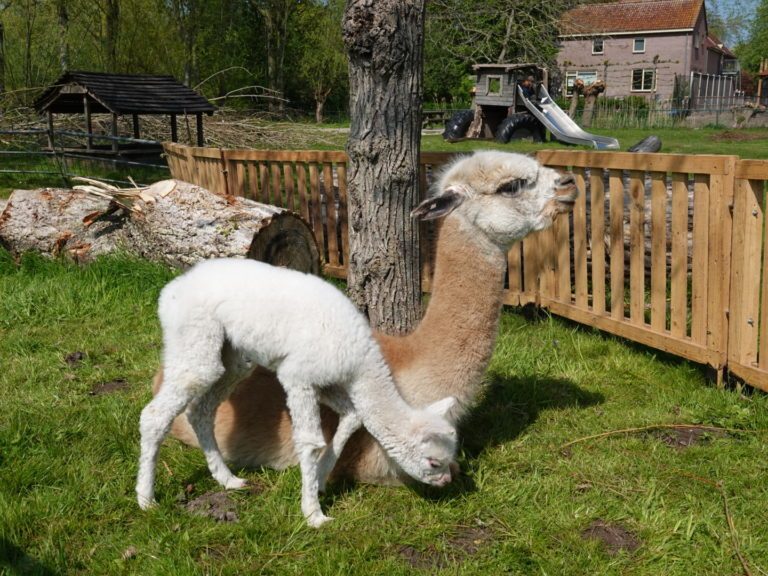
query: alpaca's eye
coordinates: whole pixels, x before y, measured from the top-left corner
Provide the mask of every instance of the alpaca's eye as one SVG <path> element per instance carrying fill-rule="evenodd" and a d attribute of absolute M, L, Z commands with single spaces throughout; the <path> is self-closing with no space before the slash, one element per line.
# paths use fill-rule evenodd
<path fill-rule="evenodd" d="M 496 193 L 506 197 L 511 197 L 517 194 L 522 189 L 527 186 L 527 181 L 523 180 L 512 180 L 502 184 L 497 188 Z"/>
<path fill-rule="evenodd" d="M 440 468 L 442 467 L 442 463 L 438 460 L 430 458 L 429 457 L 428 462 L 431 468 L 436 469 Z"/>

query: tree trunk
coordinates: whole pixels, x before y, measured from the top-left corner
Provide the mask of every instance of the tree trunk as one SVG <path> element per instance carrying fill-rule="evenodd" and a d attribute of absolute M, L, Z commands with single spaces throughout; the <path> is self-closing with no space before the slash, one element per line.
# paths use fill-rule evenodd
<path fill-rule="evenodd" d="M 305 222 L 289 211 L 242 198 L 221 196 L 189 183 L 171 180 L 157 183 L 144 192 L 145 200 L 135 199 L 131 205 L 141 212 L 125 210 L 108 199 L 79 190 L 57 189 L 15 190 L 0 215 L 0 243 L 16 255 L 30 250 L 53 256 L 65 254 L 79 261 L 87 261 L 98 255 L 120 250 L 177 267 L 187 267 L 200 260 L 217 257 L 247 257 L 308 272 L 320 273 L 319 254 L 313 234 Z"/>
<path fill-rule="evenodd" d="M 106 4 L 105 21 L 105 35 L 104 39 L 106 56 L 107 68 L 110 72 L 117 72 L 117 53 L 120 15 L 120 9 L 119 0 L 107 0 Z"/>
<path fill-rule="evenodd" d="M 62 73 L 68 71 L 69 65 L 69 50 L 68 37 L 69 15 L 66 0 L 58 0 L 57 5 L 57 12 L 59 32 L 59 59 L 60 69 Z"/>
<path fill-rule="evenodd" d="M 315 118 L 317 124 L 322 124 L 324 119 L 324 113 L 323 115 L 324 105 L 324 99 L 316 99 Z"/>
<path fill-rule="evenodd" d="M 5 53 L 4 30 L 4 23 L 0 21 L 0 97 L 5 96 Z M 0 112 L 5 108 L 0 105 Z"/>
<path fill-rule="evenodd" d="M 348 291 L 355 304 L 368 315 L 373 328 L 390 333 L 403 333 L 411 330 L 421 318 L 421 303 L 418 226 L 408 215 L 419 200 L 418 196 L 423 58 L 423 38 L 425 5 L 423 0 L 347 0 L 343 24 L 344 41 L 349 55 L 351 125 L 347 148 L 349 157 L 348 182 L 350 257 L 348 272 Z"/>

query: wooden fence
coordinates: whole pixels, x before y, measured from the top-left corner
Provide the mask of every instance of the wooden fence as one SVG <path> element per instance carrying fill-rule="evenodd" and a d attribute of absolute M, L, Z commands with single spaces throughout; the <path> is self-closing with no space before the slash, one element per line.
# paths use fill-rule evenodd
<path fill-rule="evenodd" d="M 764 213 L 768 161 L 741 160 L 736 156 L 647 154 L 608 152 L 544 150 L 537 155 L 543 164 L 574 173 L 581 192 L 572 216 L 559 219 L 551 229 L 533 235 L 510 249 L 505 303 L 512 305 L 534 303 L 564 317 L 715 368 L 720 380 L 726 369 L 755 387 L 768 391 L 768 238 Z M 241 195 L 292 209 L 304 216 L 314 231 L 329 274 L 344 278 L 348 256 L 346 188 L 346 155 L 341 152 L 302 152 L 211 149 L 165 144 L 168 162 L 174 177 L 191 181 L 217 192 Z M 452 157 L 450 153 L 423 153 L 420 189 L 424 195 L 435 169 Z M 430 262 L 425 258 L 425 290 L 429 287 Z"/>

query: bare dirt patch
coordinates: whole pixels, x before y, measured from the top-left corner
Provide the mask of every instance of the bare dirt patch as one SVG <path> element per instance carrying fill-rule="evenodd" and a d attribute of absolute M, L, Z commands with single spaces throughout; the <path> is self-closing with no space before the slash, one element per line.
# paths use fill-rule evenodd
<path fill-rule="evenodd" d="M 768 135 L 762 133 L 750 132 L 735 130 L 727 130 L 713 137 L 713 141 L 738 142 L 750 141 L 757 140 L 762 140 L 768 138 Z"/>
<path fill-rule="evenodd" d="M 485 524 L 474 526 L 458 526 L 452 535 L 445 539 L 445 545 L 440 549 L 435 545 L 431 544 L 421 550 L 409 545 L 401 545 L 397 547 L 397 554 L 413 568 L 429 570 L 444 569 L 465 557 L 475 555 L 489 541 L 493 539 L 493 531 Z"/>
<path fill-rule="evenodd" d="M 692 427 L 690 428 L 678 428 L 662 431 L 658 433 L 658 437 L 667 445 L 678 450 L 683 450 L 696 445 L 705 444 L 709 442 L 715 437 L 720 437 L 727 436 L 727 432 L 723 431 Z"/>
<path fill-rule="evenodd" d="M 227 492 L 219 491 L 221 492 L 209 492 L 188 501 L 181 506 L 190 513 L 201 516 L 209 517 L 219 522 L 238 522 L 239 520 L 236 510 L 236 506 Z"/>
<path fill-rule="evenodd" d="M 89 395 L 96 396 L 107 394 L 114 393 L 126 388 L 130 385 L 127 380 L 123 378 L 118 378 L 111 381 L 100 383 L 95 386 L 89 391 Z"/>
<path fill-rule="evenodd" d="M 86 353 L 81 351 L 77 351 L 66 354 L 64 358 L 65 363 L 71 367 L 75 367 L 82 363 L 82 362 L 86 357 Z"/>
<path fill-rule="evenodd" d="M 632 552 L 640 546 L 641 542 L 640 538 L 620 523 L 615 523 L 607 522 L 601 519 L 597 519 L 581 532 L 582 538 L 586 540 L 597 540 L 603 544 L 608 554 L 615 555 L 622 551 Z"/>

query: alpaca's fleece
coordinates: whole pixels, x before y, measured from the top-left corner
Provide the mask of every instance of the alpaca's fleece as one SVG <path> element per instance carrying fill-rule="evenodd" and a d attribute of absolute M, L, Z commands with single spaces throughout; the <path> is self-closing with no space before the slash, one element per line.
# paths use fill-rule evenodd
<path fill-rule="evenodd" d="M 227 397 L 238 380 L 258 366 L 274 371 L 283 387 L 292 420 L 293 438 L 302 471 L 302 509 L 310 524 L 317 526 L 327 521 L 320 508 L 317 494 L 351 434 L 363 424 L 404 471 L 418 480 L 440 486 L 451 480 L 449 465 L 455 452 L 456 432 L 442 416 L 452 408 L 454 399 L 446 399 L 422 410 L 412 409 L 398 394 L 389 369 L 365 319 L 340 291 L 317 277 L 249 260 L 224 259 L 202 262 L 166 286 L 161 293 L 158 310 L 163 332 L 164 383 L 162 389 L 141 414 L 142 449 L 136 490 L 140 505 L 145 508 L 153 502 L 154 467 L 159 446 L 175 417 L 185 410 L 215 479 L 227 488 L 242 488 L 244 481 L 234 476 L 224 462 L 213 434 L 213 418 L 218 404 Z M 340 413 L 339 429 L 327 449 L 320 422 L 320 401 Z"/>

